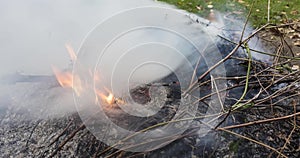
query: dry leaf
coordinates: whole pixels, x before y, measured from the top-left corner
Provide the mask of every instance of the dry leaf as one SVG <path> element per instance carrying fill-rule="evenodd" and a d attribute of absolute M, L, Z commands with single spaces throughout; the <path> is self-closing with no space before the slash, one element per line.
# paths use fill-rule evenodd
<path fill-rule="evenodd" d="M 291 11 L 290 14 L 294 15 L 298 15 L 299 13 L 299 11 L 295 10 L 293 11 Z"/>
<path fill-rule="evenodd" d="M 282 15 L 286 15 L 286 12 L 281 12 Z"/>
<path fill-rule="evenodd" d="M 246 2 L 242 0 L 237 0 L 239 1 L 237 2 L 242 4 Z"/>
<path fill-rule="evenodd" d="M 208 7 L 206 8 L 212 9 L 213 7 L 214 6 L 210 4 L 206 6 Z"/>
<path fill-rule="evenodd" d="M 293 39 L 300 38 L 300 33 L 293 33 L 290 37 L 290 39 Z"/>
<path fill-rule="evenodd" d="M 292 70 L 296 71 L 299 70 L 299 65 L 293 65 L 292 68 Z"/>
<path fill-rule="evenodd" d="M 202 10 L 202 6 L 196 6 L 196 7 L 198 10 Z"/>
<path fill-rule="evenodd" d="M 284 33 L 284 28 L 278 28 L 278 30 L 280 33 Z"/>
<path fill-rule="evenodd" d="M 294 45 L 300 47 L 300 40 L 298 40 L 294 42 Z"/>
<path fill-rule="evenodd" d="M 271 36 L 271 38 L 269 39 L 274 40 L 275 38 L 275 36 Z"/>

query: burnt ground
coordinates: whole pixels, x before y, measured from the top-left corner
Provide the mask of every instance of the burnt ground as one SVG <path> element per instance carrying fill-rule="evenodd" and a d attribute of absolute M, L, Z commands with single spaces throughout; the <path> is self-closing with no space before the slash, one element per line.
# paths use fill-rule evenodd
<path fill-rule="evenodd" d="M 250 104 L 246 104 L 240 108 L 223 115 L 220 118 L 221 122 L 220 126 L 203 137 L 200 137 L 197 133 L 197 123 L 193 126 L 181 136 L 174 138 L 173 142 L 162 148 L 150 152 L 140 153 L 134 153 L 122 151 L 110 148 L 96 139 L 91 132 L 85 128 L 77 113 L 63 117 L 37 120 L 28 119 L 19 111 L 9 107 L 0 114 L 0 137 L 0 153 L 1 157 L 108 157 L 189 157 L 193 158 L 198 157 L 275 157 L 279 156 L 284 157 L 300 157 L 300 119 L 299 115 L 300 109 L 299 86 L 299 69 L 300 61 L 277 57 L 274 60 L 274 66 L 269 69 L 262 74 L 259 79 L 255 78 L 255 74 L 260 71 L 264 70 L 268 67 L 267 65 L 253 62 L 252 67 L 252 73 L 254 77 L 250 78 L 249 90 L 244 101 L 251 100 Z M 264 46 L 273 53 L 281 56 L 296 57 L 300 57 L 300 25 L 299 21 L 285 23 L 281 26 L 270 26 L 259 33 L 259 37 L 263 40 Z M 170 120 L 168 116 L 173 115 L 172 110 L 175 107 L 166 107 L 162 114 L 166 117 L 153 117 L 150 121 L 144 120 L 144 125 L 148 127 L 157 123 Z M 147 90 L 147 86 L 134 93 L 137 100 L 141 97 L 140 102 L 148 102 L 149 98 L 142 96 Z M 171 91 L 177 88 L 169 85 L 168 97 L 170 102 L 175 102 L 179 98 Z M 227 113 L 232 103 L 232 95 L 228 94 L 227 105 Z M 234 86 L 244 83 L 246 79 L 233 80 Z M 257 89 L 264 87 L 259 97 L 255 97 L 258 92 Z M 244 88 L 238 85 L 236 91 L 240 91 Z M 232 94 L 236 93 L 233 89 Z"/>

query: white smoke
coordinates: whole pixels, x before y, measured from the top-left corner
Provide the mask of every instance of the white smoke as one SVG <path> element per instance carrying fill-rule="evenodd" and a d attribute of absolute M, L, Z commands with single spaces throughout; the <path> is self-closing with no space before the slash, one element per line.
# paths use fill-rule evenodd
<path fill-rule="evenodd" d="M 0 0 L 0 61 L 1 65 L 0 70 L 0 77 L 10 73 L 21 72 L 25 74 L 42 75 L 52 75 L 51 65 L 54 65 L 62 69 L 68 67 L 69 62 L 69 58 L 65 48 L 65 43 L 69 43 L 77 50 L 87 34 L 100 22 L 106 18 L 121 11 L 142 6 L 161 6 L 169 8 L 174 8 L 173 6 L 149 0 L 94 0 L 90 1 L 80 0 L 71 0 L 57 1 L 47 0 L 43 1 L 37 0 L 29 0 L 25 1 L 19 0 L 12 0 L 8 1 Z M 31 112 L 41 116 L 48 114 L 53 114 L 71 112 L 75 111 L 71 96 L 66 94 L 66 90 L 60 90 L 58 86 L 53 88 L 53 84 L 49 84 L 39 83 L 35 84 L 31 83 L 24 83 L 13 85 L 0 85 L 0 95 L 12 98 L 12 104 L 26 108 L 31 107 Z M 212 32 L 216 35 L 222 31 L 223 23 L 216 23 L 207 27 L 201 24 L 190 24 L 191 18 L 182 16 L 174 20 L 175 28 L 179 29 L 186 34 L 195 39 L 199 38 L 198 46 L 204 45 L 202 42 L 212 38 L 211 37 L 203 36 L 204 32 L 198 31 L 205 29 Z M 159 34 L 145 32 L 144 36 L 160 41 L 167 41 L 171 43 L 177 43 L 177 47 L 186 50 L 184 56 L 190 57 L 194 50 L 182 44 L 182 41 L 174 36 L 166 36 Z M 150 68 L 151 73 L 147 73 L 142 76 L 137 76 L 135 80 L 147 79 L 147 83 L 165 76 L 171 72 L 162 69 Z M 182 56 L 172 56 L 171 59 L 174 63 L 170 66 L 175 69 L 183 63 Z M 109 60 L 104 61 L 103 64 L 108 64 L 112 61 L 119 58 L 120 54 L 116 53 L 109 56 Z M 155 55 L 161 59 L 170 59 L 170 52 L 162 53 Z M 118 24 L 110 27 L 113 29 L 123 25 L 127 22 L 120 20 Z M 133 35 L 132 40 L 139 40 L 138 36 L 143 34 Z M 118 70 L 119 77 L 122 78 L 122 70 Z M 143 52 L 149 55 L 153 50 L 149 49 L 149 52 Z M 127 41 L 127 44 L 133 43 L 137 41 Z M 126 60 L 130 64 L 130 55 Z M 115 52 L 120 51 L 116 46 Z M 192 63 L 197 59 L 191 58 Z M 0 101 L 0 106 L 5 106 Z M 144 19 L 146 24 L 148 19 Z M 107 73 L 112 72 L 107 69 Z M 131 81 L 135 83 L 140 81 Z"/>

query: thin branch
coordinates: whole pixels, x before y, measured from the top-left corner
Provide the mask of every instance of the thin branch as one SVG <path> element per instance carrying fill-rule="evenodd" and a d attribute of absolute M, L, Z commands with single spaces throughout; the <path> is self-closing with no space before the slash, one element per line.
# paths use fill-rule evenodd
<path fill-rule="evenodd" d="M 33 133 L 38 126 L 41 121 L 42 120 L 38 120 L 36 124 L 32 129 L 29 137 L 26 142 L 25 146 L 27 149 L 29 141 L 31 138 L 33 134 Z"/>
<path fill-rule="evenodd" d="M 268 0 L 268 7 L 267 20 L 268 24 L 270 21 L 270 2 L 271 4 L 270 0 Z"/>
<path fill-rule="evenodd" d="M 49 157 L 51 158 L 55 156 L 57 153 L 59 151 L 63 148 L 65 144 L 71 140 L 78 132 L 84 129 L 85 129 L 85 125 L 83 124 L 81 124 L 78 128 L 69 135 L 68 138 L 61 143 L 60 144 L 56 149 L 53 153 L 52 151 L 52 153 Z"/>
<path fill-rule="evenodd" d="M 288 158 L 287 156 L 281 153 L 277 150 L 274 148 L 270 146 L 265 144 L 258 141 L 245 136 L 239 134 L 225 129 L 221 129 L 221 130 L 226 132 L 237 136 L 247 140 L 253 142 L 257 144 L 265 147 L 273 151 L 274 151 L 280 155 L 286 158 Z"/>
<path fill-rule="evenodd" d="M 58 141 L 59 138 L 64 134 L 65 134 L 68 129 L 72 124 L 72 122 L 71 120 L 68 124 L 56 138 L 47 146 L 49 147 L 55 143 L 57 141 Z"/>
<path fill-rule="evenodd" d="M 294 122 L 293 127 L 293 128 L 289 135 L 288 136 L 285 143 L 281 149 L 280 152 L 281 154 L 286 147 L 288 143 L 289 143 L 293 133 L 294 133 L 294 132 L 296 128 L 296 123 L 297 125 L 296 120 L 296 114 L 294 117 L 293 124 Z M 294 108 L 294 113 L 295 115 L 297 110 L 296 109 L 296 102 L 297 101 L 293 100 L 292 104 Z M 280 156 L 279 154 L 277 158 L 281 157 Z"/>
<path fill-rule="evenodd" d="M 228 126 L 219 128 L 217 128 L 217 130 L 230 129 L 239 128 L 248 126 L 260 124 L 270 122 L 281 120 L 288 119 L 292 117 L 294 117 L 298 115 L 300 115 L 300 112 L 297 112 L 299 113 L 295 113 L 290 115 L 283 116 L 281 117 L 268 119 L 255 121 L 247 123 L 235 125 Z"/>

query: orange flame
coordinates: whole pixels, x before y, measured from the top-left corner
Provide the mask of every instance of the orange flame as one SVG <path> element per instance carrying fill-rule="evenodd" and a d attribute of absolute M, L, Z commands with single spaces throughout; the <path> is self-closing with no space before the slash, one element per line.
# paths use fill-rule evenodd
<path fill-rule="evenodd" d="M 78 81 L 76 85 L 77 86 L 74 86 L 73 81 L 74 78 L 73 77 L 72 73 L 67 71 L 66 72 L 62 72 L 62 71 L 53 66 L 52 68 L 57 80 L 61 87 L 66 88 L 72 88 L 77 95 L 77 96 L 81 96 L 80 95 L 83 89 L 81 85 L 81 83 L 78 77 L 77 81 L 78 79 Z"/>
<path fill-rule="evenodd" d="M 62 88 L 72 88 L 79 97 L 80 93 L 81 92 L 83 91 L 83 88 L 79 79 L 80 78 L 77 79 L 78 76 L 73 76 L 73 74 L 72 73 L 67 71 L 65 72 L 62 71 L 53 66 L 52 68 L 57 80 Z M 106 95 L 102 92 L 99 90 L 97 90 L 95 91 L 98 97 L 97 96 L 96 98 L 96 102 L 98 102 L 98 98 L 99 96 L 105 102 L 109 105 L 112 105 L 116 103 L 123 103 L 125 102 L 120 99 L 116 98 L 106 87 L 105 90 L 108 95 Z M 77 56 L 73 48 L 69 44 L 65 44 L 65 46 L 69 54 L 72 61 L 76 61 L 77 60 Z M 95 72 L 94 74 L 94 78 L 93 78 L 95 82 L 99 82 L 100 80 L 100 76 L 99 72 Z M 74 86 L 73 80 L 75 79 L 72 77 L 75 77 L 77 83 Z M 89 73 L 92 77 L 93 75 L 93 74 L 91 70 L 89 70 Z"/>
<path fill-rule="evenodd" d="M 52 67 L 54 73 L 58 82 L 59 82 L 60 86 L 64 87 L 65 88 L 72 88 L 73 81 L 73 77 L 71 72 L 63 72 L 56 68 L 57 67 Z"/>
<path fill-rule="evenodd" d="M 77 95 L 79 96 L 81 92 L 83 89 L 80 80 L 76 78 L 78 82 L 77 82 L 75 87 L 73 84 L 74 77 L 73 74 L 69 71 L 62 71 L 53 66 L 52 67 L 52 68 L 57 80 L 59 83 L 61 87 L 66 88 L 72 88 Z M 72 61 L 75 61 L 77 58 L 76 54 L 72 47 L 68 44 L 65 44 L 66 49 L 67 49 L 69 54 Z"/>
<path fill-rule="evenodd" d="M 109 95 L 105 98 L 107 103 L 111 105 L 112 104 L 115 102 L 115 98 L 114 98 L 113 94 L 109 93 Z"/>
<path fill-rule="evenodd" d="M 65 44 L 65 46 L 67 50 L 72 61 L 76 61 L 77 60 L 77 56 L 74 50 L 71 46 L 70 44 Z"/>
<path fill-rule="evenodd" d="M 115 103 L 116 101 L 116 100 L 113 94 L 109 92 L 107 96 L 102 93 L 101 91 L 97 90 L 96 89 L 96 94 L 108 104 L 111 105 Z"/>

